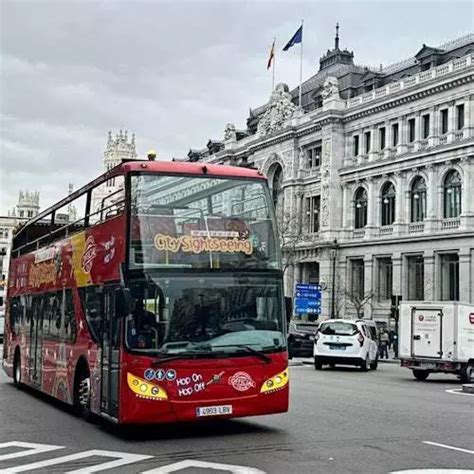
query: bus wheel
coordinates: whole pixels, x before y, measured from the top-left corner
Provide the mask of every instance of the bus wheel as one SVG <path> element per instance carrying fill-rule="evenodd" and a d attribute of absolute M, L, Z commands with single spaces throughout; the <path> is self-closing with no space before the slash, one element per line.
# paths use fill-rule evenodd
<path fill-rule="evenodd" d="M 93 417 L 90 409 L 91 401 L 91 388 L 90 373 L 87 371 L 81 371 L 76 378 L 74 404 L 76 408 L 77 413 L 81 416 L 88 421 L 92 421 Z"/>
<path fill-rule="evenodd" d="M 13 384 L 18 388 L 22 387 L 21 386 L 21 363 L 20 352 L 17 350 L 15 354 L 14 360 L 13 375 Z"/>

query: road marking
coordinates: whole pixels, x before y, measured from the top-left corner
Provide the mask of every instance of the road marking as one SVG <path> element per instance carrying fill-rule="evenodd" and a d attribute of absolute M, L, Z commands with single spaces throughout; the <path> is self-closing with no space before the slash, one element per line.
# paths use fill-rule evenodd
<path fill-rule="evenodd" d="M 463 392 L 462 390 L 458 389 L 447 389 L 449 390 L 444 390 L 448 393 L 460 395 L 470 396 L 474 396 L 474 394 Z"/>
<path fill-rule="evenodd" d="M 473 474 L 474 471 L 470 470 L 456 469 L 416 469 L 412 470 L 396 471 L 389 473 L 391 474 Z"/>
<path fill-rule="evenodd" d="M 4 470 L 0 470 L 0 473 L 14 473 L 39 469 L 50 466 L 95 456 L 118 458 L 112 461 L 103 462 L 96 465 L 71 471 L 67 471 L 67 474 L 84 474 L 93 472 L 97 472 L 118 467 L 152 458 L 153 456 L 102 450 L 89 450 L 83 452 L 59 457 L 51 459 L 14 467 L 11 467 Z"/>
<path fill-rule="evenodd" d="M 265 472 L 258 469 L 249 467 L 201 461 L 193 460 L 185 460 L 173 464 L 141 472 L 141 474 L 168 474 L 192 467 L 212 469 L 216 470 L 227 471 L 233 474 L 265 474 Z"/>
<path fill-rule="evenodd" d="M 8 442 L 0 443 L 0 449 L 5 448 L 12 447 L 27 448 L 21 451 L 5 454 L 0 454 L 0 461 L 18 458 L 42 453 L 65 448 L 62 446 L 24 442 L 14 441 Z"/>
<path fill-rule="evenodd" d="M 430 445 L 444 448 L 454 450 L 471 454 L 474 454 L 474 450 L 470 450 L 453 446 L 443 444 L 427 441 L 423 441 L 424 444 L 426 444 Z"/>

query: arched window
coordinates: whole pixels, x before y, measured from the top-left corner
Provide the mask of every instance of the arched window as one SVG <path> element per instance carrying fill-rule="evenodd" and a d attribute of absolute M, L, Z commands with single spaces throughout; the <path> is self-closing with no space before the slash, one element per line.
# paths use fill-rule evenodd
<path fill-rule="evenodd" d="M 367 210 L 368 198 L 366 190 L 361 187 L 356 190 L 355 196 L 355 228 L 358 229 L 365 227 L 367 224 Z"/>
<path fill-rule="evenodd" d="M 273 201 L 275 205 L 276 206 L 280 194 L 282 190 L 282 182 L 283 172 L 282 168 L 279 164 L 275 166 L 275 167 L 272 180 L 272 195 Z"/>
<path fill-rule="evenodd" d="M 455 170 L 451 170 L 446 176 L 444 182 L 444 218 L 458 217 L 461 213 L 461 206 L 462 184 L 461 177 L 459 173 Z"/>
<path fill-rule="evenodd" d="M 277 212 L 277 216 L 281 214 L 283 210 L 283 190 L 282 186 L 283 178 L 283 170 L 280 164 L 276 163 L 273 168 L 273 172 L 271 175 L 271 187 L 272 199 L 275 206 Z"/>
<path fill-rule="evenodd" d="M 427 200 L 427 190 L 426 183 L 423 177 L 417 176 L 413 182 L 410 192 L 411 214 L 411 222 L 419 222 L 424 220 L 426 216 Z"/>
<path fill-rule="evenodd" d="M 388 182 L 383 185 L 381 199 L 382 199 L 381 206 L 381 226 L 390 225 L 394 223 L 395 217 L 395 201 L 396 197 L 395 188 L 391 182 Z"/>

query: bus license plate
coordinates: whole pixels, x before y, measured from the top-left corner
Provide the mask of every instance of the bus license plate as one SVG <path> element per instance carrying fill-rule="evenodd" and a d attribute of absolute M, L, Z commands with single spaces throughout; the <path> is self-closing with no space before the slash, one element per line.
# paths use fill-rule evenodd
<path fill-rule="evenodd" d="M 196 407 L 196 416 L 199 417 L 208 416 L 227 415 L 232 414 L 232 405 L 223 405 L 221 406 Z"/>

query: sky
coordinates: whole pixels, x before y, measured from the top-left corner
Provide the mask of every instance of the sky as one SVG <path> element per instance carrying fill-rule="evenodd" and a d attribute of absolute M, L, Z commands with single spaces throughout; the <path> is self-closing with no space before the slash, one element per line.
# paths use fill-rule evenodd
<path fill-rule="evenodd" d="M 99 175 L 103 169 L 102 159 L 109 130 L 135 132 L 138 154 L 143 157 L 149 148 L 156 149 L 159 160 L 185 156 L 190 148 L 204 148 L 209 138 L 222 140 L 225 124 L 230 122 L 243 129 L 250 109 L 266 103 L 271 93 L 271 71 L 265 70 L 270 46 L 276 36 L 276 81 L 296 87 L 299 81 L 299 45 L 283 53 L 282 48 L 304 19 L 304 48 L 303 77 L 308 78 L 318 71 L 320 57 L 334 45 L 335 23 L 340 23 L 340 46 L 354 51 L 356 64 L 373 66 L 387 65 L 413 56 L 424 43 L 435 46 L 473 31 L 473 3 L 469 0 L 423 1 L 393 0 L 267 1 L 215 0 L 211 1 L 109 0 L 0 0 L 0 216 L 16 205 L 19 189 L 39 190 L 43 209 L 67 194 L 68 183 L 72 182 L 76 189 Z"/>

